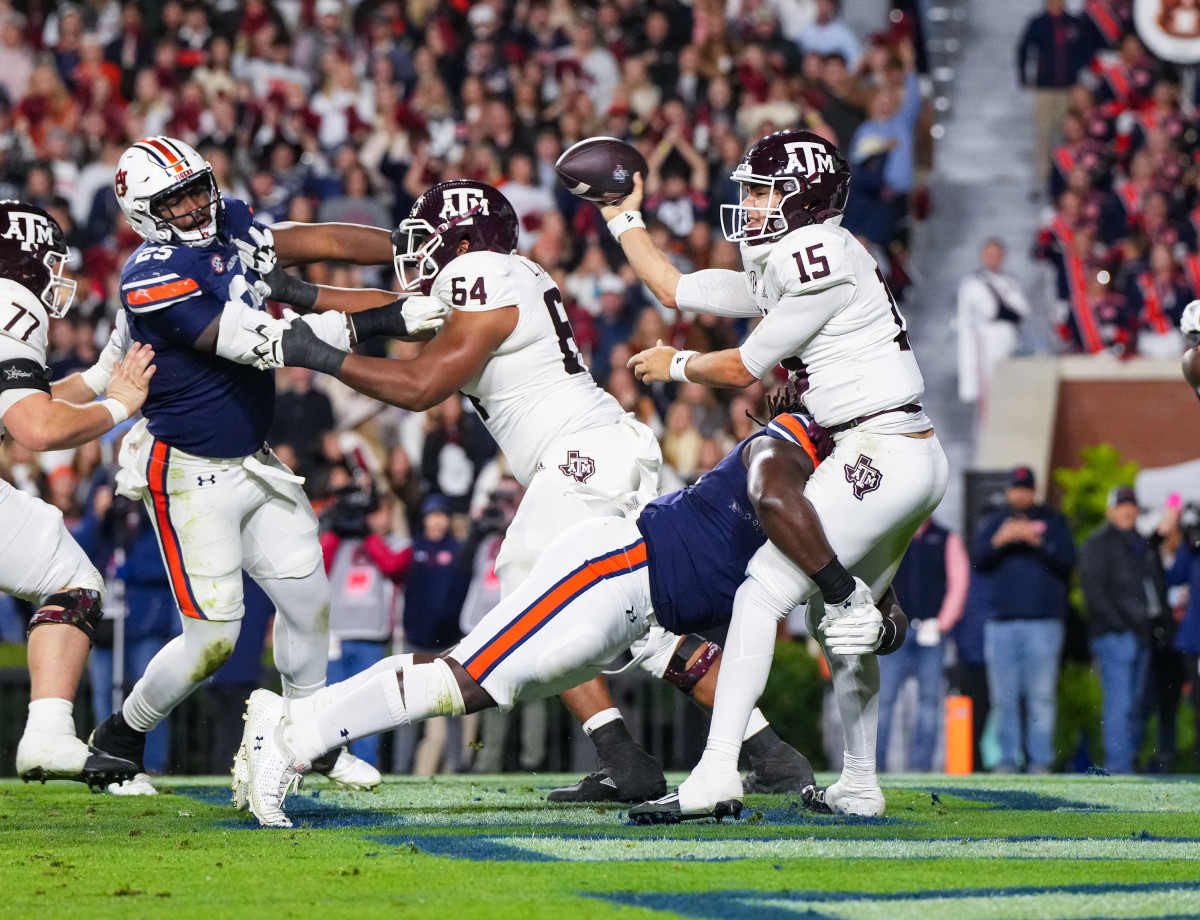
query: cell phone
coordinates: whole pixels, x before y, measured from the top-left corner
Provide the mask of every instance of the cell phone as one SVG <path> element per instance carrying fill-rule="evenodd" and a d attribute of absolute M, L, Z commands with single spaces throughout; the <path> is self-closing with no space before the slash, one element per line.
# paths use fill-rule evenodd
<path fill-rule="evenodd" d="M 1182 506 L 1182 495 L 1177 491 L 1171 493 L 1166 500 L 1166 509 L 1176 509 Z"/>

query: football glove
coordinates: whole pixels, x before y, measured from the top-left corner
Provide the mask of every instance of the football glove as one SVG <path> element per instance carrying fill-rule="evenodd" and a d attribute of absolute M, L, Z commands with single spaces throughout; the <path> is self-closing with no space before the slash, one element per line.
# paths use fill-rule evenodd
<path fill-rule="evenodd" d="M 449 311 L 449 307 L 439 298 L 419 294 L 410 296 L 403 301 L 402 311 L 408 335 L 440 330 Z"/>
<path fill-rule="evenodd" d="M 825 614 L 818 627 L 825 640 L 826 647 L 835 654 L 846 656 L 873 653 L 878 647 L 883 634 L 883 617 L 875 605 L 869 588 L 860 578 L 855 577 L 855 591 L 841 605 L 827 605 Z"/>
<path fill-rule="evenodd" d="M 261 276 L 266 276 L 277 267 L 277 258 L 272 231 L 268 228 L 252 224 L 247 234 L 248 239 L 238 239 L 234 241 L 241 254 L 245 268 L 255 272 Z"/>

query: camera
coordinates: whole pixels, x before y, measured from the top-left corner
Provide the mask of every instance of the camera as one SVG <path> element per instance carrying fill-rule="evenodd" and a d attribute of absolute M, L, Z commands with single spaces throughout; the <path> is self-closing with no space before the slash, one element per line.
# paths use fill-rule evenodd
<path fill-rule="evenodd" d="M 333 503 L 322 515 L 321 521 L 323 528 L 342 538 L 361 538 L 367 536 L 370 530 L 367 520 L 368 516 L 380 508 L 380 499 L 373 485 L 352 484 L 341 488 L 335 493 Z"/>
<path fill-rule="evenodd" d="M 1190 502 L 1184 506 L 1179 519 L 1179 525 L 1183 539 L 1192 550 L 1200 552 L 1200 503 Z"/>
<path fill-rule="evenodd" d="M 484 508 L 479 517 L 476 525 L 481 533 L 486 533 L 504 532 L 511 522 L 518 496 L 517 491 L 498 489 L 489 494 L 489 504 Z"/>

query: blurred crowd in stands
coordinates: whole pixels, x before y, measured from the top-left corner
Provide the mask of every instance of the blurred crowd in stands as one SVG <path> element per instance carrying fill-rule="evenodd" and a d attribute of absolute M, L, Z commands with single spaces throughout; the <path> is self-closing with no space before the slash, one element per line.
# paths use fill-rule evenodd
<path fill-rule="evenodd" d="M 1017 49 L 1018 80 L 1035 95 L 1037 176 L 1047 204 L 1036 242 L 1036 255 L 1053 266 L 1056 323 L 1063 351 L 1176 357 L 1183 351 L 1177 325 L 1185 304 L 1200 296 L 1200 259 L 1196 252 L 1200 218 L 1200 127 L 1195 108 L 1197 93 L 1194 74 L 1151 56 L 1133 28 L 1132 0 L 1087 0 L 1078 16 L 1065 10 L 1063 0 L 1046 0 L 1046 10 L 1028 22 Z"/>

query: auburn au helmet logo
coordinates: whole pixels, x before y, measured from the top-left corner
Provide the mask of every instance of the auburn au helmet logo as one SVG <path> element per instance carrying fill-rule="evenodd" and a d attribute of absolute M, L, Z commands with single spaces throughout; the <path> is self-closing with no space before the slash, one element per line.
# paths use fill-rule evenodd
<path fill-rule="evenodd" d="M 124 168 L 117 171 L 114 182 L 116 194 L 121 198 L 125 197 L 128 190 L 127 179 L 127 172 Z"/>

